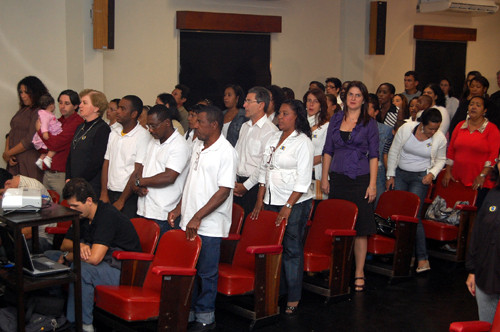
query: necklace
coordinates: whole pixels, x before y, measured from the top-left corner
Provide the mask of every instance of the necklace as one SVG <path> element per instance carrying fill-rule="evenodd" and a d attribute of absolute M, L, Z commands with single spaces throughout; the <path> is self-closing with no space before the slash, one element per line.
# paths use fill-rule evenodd
<path fill-rule="evenodd" d="M 73 149 L 76 149 L 76 147 L 80 141 L 84 141 L 86 138 L 86 136 L 88 133 L 92 128 L 98 121 L 95 121 L 82 135 L 78 137 L 78 134 L 83 131 L 84 127 L 83 125 L 79 132 L 75 135 L 75 137 L 72 142 L 72 145 Z"/>

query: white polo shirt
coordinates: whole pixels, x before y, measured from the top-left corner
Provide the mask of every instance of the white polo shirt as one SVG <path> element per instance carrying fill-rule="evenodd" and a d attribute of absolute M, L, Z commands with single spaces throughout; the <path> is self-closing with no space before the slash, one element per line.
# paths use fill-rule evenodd
<path fill-rule="evenodd" d="M 243 184 L 246 189 L 249 190 L 258 183 L 259 166 L 260 166 L 264 150 L 265 144 L 274 133 L 278 131 L 278 128 L 270 121 L 268 117 L 264 115 L 253 125 L 251 120 L 244 123 L 241 128 L 235 148 L 239 157 L 237 175 L 244 177 L 250 177 Z"/>
<path fill-rule="evenodd" d="M 131 175 L 134 170 L 134 163 L 142 163 L 144 158 L 146 149 L 151 139 L 150 133 L 138 123 L 135 127 L 129 132 L 122 136 L 122 127 L 120 126 L 110 132 L 106 152 L 104 158 L 109 161 L 108 172 L 108 177 L 107 188 L 112 191 L 123 192 Z"/>
<path fill-rule="evenodd" d="M 277 145 L 281 137 L 282 133 L 281 131 L 274 134 L 266 144 L 259 174 L 259 183 L 265 183 L 266 187 L 264 203 L 274 205 L 285 205 L 293 191 L 303 193 L 297 202 L 299 203 L 308 199 L 312 198 L 312 194 L 309 190 L 312 178 L 314 148 L 311 139 L 304 134 L 299 134 L 296 130 L 285 139 L 279 147 Z"/>
<path fill-rule="evenodd" d="M 189 168 L 189 174 L 186 181 L 182 198 L 181 219 L 180 227 L 185 230 L 187 225 L 196 212 L 200 210 L 221 187 L 234 188 L 238 159 L 236 151 L 223 135 L 221 134 L 216 142 L 203 151 L 204 142 L 200 140 L 196 141 L 194 145 Z M 231 224 L 233 194 L 231 189 L 231 192 L 226 200 L 215 210 L 207 216 L 203 218 L 197 233 L 201 235 L 212 237 L 227 237 Z"/>
<path fill-rule="evenodd" d="M 179 174 L 174 183 L 161 188 L 148 187 L 148 192 L 146 196 L 139 197 L 137 204 L 138 207 L 137 214 L 147 218 L 161 220 L 167 220 L 168 213 L 176 207 L 180 200 L 184 184 L 187 176 L 191 150 L 183 135 L 182 137 L 176 129 L 173 133 L 162 145 L 158 139 L 151 140 L 146 150 L 147 152 L 143 165 L 142 177 L 150 177 L 163 172 L 168 168 Z"/>

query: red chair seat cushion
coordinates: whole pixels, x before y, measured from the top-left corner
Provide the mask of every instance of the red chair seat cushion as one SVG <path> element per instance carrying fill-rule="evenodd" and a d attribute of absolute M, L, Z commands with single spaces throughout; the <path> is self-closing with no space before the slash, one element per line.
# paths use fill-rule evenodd
<path fill-rule="evenodd" d="M 440 222 L 435 221 L 431 220 L 421 220 L 424 227 L 425 233 L 426 238 L 429 238 L 434 240 L 443 241 L 453 241 L 457 239 L 458 235 L 458 227 Z"/>
<path fill-rule="evenodd" d="M 248 269 L 242 267 L 234 266 L 227 264 L 221 263 L 219 265 L 218 292 L 227 295 L 239 295 L 244 294 L 250 292 L 254 290 L 254 283 L 255 277 L 254 272 Z"/>
<path fill-rule="evenodd" d="M 126 286 L 106 286 L 102 285 L 96 287 L 95 298 L 96 306 L 110 313 L 127 321 L 136 321 L 157 318 L 159 314 L 160 293 L 152 290 L 140 287 Z"/>
<path fill-rule="evenodd" d="M 321 272 L 319 271 L 329 270 L 330 264 L 331 256 L 326 254 L 311 252 L 304 252 L 304 271 L 309 272 Z"/>
<path fill-rule="evenodd" d="M 395 239 L 376 234 L 368 237 L 368 245 L 367 249 L 368 253 L 380 255 L 387 254 L 393 254 L 395 246 Z"/>

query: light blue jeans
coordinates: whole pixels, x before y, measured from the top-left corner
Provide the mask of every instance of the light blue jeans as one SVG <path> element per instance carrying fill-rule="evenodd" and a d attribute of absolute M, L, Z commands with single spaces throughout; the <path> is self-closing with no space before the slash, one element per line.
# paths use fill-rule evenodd
<path fill-rule="evenodd" d="M 428 189 L 428 185 L 424 185 L 422 182 L 423 177 L 428 174 L 426 171 L 418 172 L 410 172 L 402 170 L 398 167 L 396 170 L 395 183 L 395 190 L 407 191 L 416 194 L 420 199 L 420 204 L 417 216 L 419 217 L 419 222 L 417 226 L 416 237 L 416 257 L 418 261 L 424 260 L 428 260 L 428 256 L 426 248 L 426 240 L 424 228 L 420 216 L 422 208 Z"/>
<path fill-rule="evenodd" d="M 494 318 L 498 302 L 500 299 L 500 294 L 488 294 L 482 291 L 476 284 L 476 299 L 478 306 L 479 320 L 483 321 L 487 321 L 492 323 Z"/>

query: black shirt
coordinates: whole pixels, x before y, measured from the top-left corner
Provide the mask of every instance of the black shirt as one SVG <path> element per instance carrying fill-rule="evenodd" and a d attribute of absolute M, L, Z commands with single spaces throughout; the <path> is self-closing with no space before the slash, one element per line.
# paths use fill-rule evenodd
<path fill-rule="evenodd" d="M 80 220 L 81 231 L 80 238 L 80 242 L 90 245 L 95 244 L 101 244 L 109 247 L 105 257 L 111 257 L 113 251 L 118 250 L 141 252 L 141 247 L 138 236 L 133 225 L 127 217 L 110 204 L 99 201 L 94 218 L 90 224 L 89 219 L 85 218 Z M 65 238 L 73 240 L 73 228 L 70 226 Z"/>
<path fill-rule="evenodd" d="M 99 117 L 92 121 L 82 123 L 76 130 L 72 141 L 69 155 L 67 160 L 66 169 L 66 179 L 77 178 L 83 178 L 89 182 L 97 195 L 100 195 L 101 177 L 101 172 L 110 132 L 109 126 Z"/>
<path fill-rule="evenodd" d="M 481 290 L 488 294 L 500 294 L 500 189 L 495 188 L 489 191 L 476 217 L 473 228 L 466 261 L 466 267 L 471 273 L 475 274 L 475 282 Z"/>

